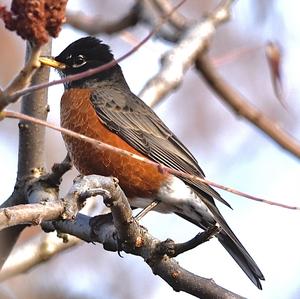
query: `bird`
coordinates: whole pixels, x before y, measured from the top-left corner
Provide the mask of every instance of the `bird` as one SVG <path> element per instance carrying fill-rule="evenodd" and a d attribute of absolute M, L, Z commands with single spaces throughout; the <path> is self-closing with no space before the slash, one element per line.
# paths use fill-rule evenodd
<path fill-rule="evenodd" d="M 63 138 L 68 152 L 74 165 L 81 174 L 86 175 L 92 174 L 117 177 L 120 186 L 129 200 L 131 207 L 145 209 L 155 202 L 153 210 L 163 213 L 174 213 L 206 231 L 212 227 L 218 225 L 220 229 L 216 236 L 218 240 L 233 258 L 257 288 L 262 289 L 261 280 L 264 280 L 264 276 L 256 263 L 232 231 L 221 214 L 215 203 L 215 199 L 229 206 L 227 202 L 210 186 L 193 178 L 192 176 L 203 178 L 205 176 L 196 159 L 188 149 L 164 123 L 152 109 L 130 90 L 120 66 L 115 60 L 109 46 L 95 37 L 88 36 L 79 39 L 70 44 L 57 57 L 41 56 L 40 61 L 42 65 L 53 67 L 57 70 L 61 77 L 77 74 L 106 64 L 115 61 L 110 68 L 98 73 L 73 81 L 64 83 L 64 91 L 61 101 L 60 108 L 61 126 L 68 129 L 148 159 L 172 169 L 179 171 L 174 175 L 167 171 L 162 171 L 156 165 L 146 163 L 107 149 L 100 149 L 85 141 L 63 134 Z M 191 176 L 180 175 L 180 172 Z"/>

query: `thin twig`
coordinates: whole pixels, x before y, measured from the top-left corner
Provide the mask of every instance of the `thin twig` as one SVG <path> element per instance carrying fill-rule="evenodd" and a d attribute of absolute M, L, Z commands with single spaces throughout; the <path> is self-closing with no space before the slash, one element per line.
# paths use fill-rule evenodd
<path fill-rule="evenodd" d="M 92 144 L 97 148 L 110 150 L 122 155 L 131 157 L 132 158 L 155 166 L 161 171 L 165 171 L 179 176 L 188 178 L 192 180 L 196 180 L 217 188 L 237 195 L 243 197 L 256 201 L 271 205 L 277 206 L 288 209 L 296 210 L 300 210 L 300 207 L 296 206 L 292 206 L 268 200 L 245 193 L 237 190 L 230 187 L 227 187 L 209 180 L 192 175 L 179 171 L 173 169 L 165 166 L 143 157 L 110 145 L 97 140 L 75 132 L 55 125 L 48 122 L 37 119 L 31 117 L 17 112 L 11 111 L 3 111 L 2 114 L 3 117 L 18 119 L 24 119 L 60 132 L 64 134 L 68 135 Z"/>
<path fill-rule="evenodd" d="M 43 83 L 15 92 L 11 97 L 16 99 L 27 94 L 29 94 L 37 90 L 43 89 L 52 86 L 68 82 L 70 82 L 85 78 L 95 74 L 111 68 L 125 59 L 134 53 L 150 39 L 155 33 L 159 31 L 161 26 L 168 20 L 168 17 L 182 5 L 183 5 L 186 0 L 181 0 L 166 16 L 161 19 L 161 21 L 150 33 L 128 52 L 117 59 L 112 61 L 108 63 L 92 69 L 82 72 L 78 74 L 67 76 L 61 79 Z"/>

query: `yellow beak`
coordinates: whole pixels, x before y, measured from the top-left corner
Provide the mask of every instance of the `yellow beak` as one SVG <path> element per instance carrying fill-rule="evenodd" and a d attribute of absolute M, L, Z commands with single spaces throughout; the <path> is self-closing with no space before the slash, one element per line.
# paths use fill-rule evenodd
<path fill-rule="evenodd" d="M 47 56 L 41 56 L 40 55 L 39 60 L 41 63 L 41 64 L 58 69 L 65 69 L 66 67 L 67 66 L 63 63 L 56 61 L 53 57 Z"/>

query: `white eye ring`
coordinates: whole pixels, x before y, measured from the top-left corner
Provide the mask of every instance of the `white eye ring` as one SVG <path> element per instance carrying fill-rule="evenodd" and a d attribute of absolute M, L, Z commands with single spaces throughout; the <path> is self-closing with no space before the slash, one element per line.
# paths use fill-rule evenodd
<path fill-rule="evenodd" d="M 84 59 L 86 58 L 82 55 L 77 55 L 75 60 L 77 61 L 73 63 L 72 67 L 74 68 L 78 68 L 86 64 L 88 62 Z"/>

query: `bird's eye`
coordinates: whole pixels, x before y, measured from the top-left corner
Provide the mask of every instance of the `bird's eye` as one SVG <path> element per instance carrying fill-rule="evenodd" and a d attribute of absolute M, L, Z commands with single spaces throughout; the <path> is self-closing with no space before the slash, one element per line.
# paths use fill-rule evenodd
<path fill-rule="evenodd" d="M 86 60 L 84 56 L 82 55 L 78 55 L 75 57 L 74 58 L 72 66 L 73 68 L 77 68 L 83 66 L 85 63 L 86 65 Z"/>

